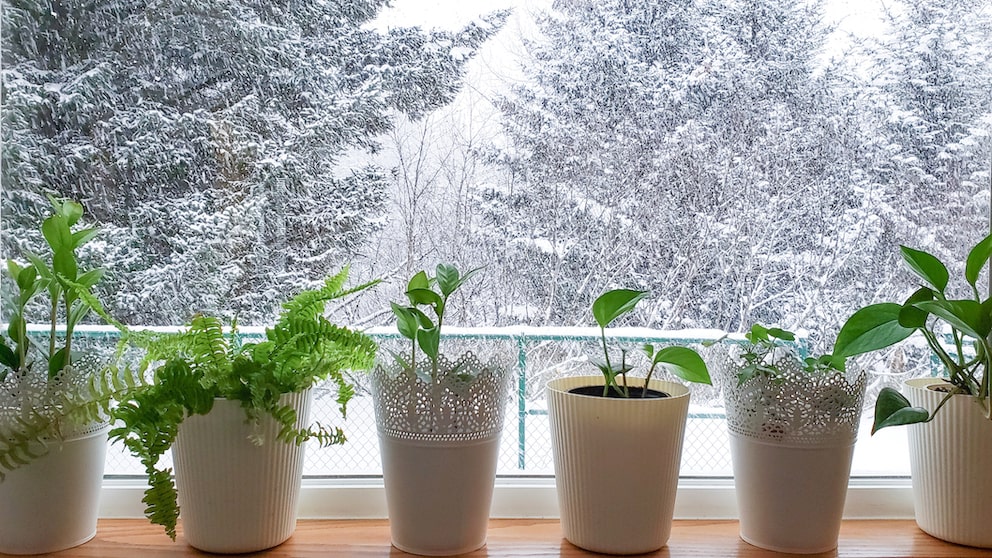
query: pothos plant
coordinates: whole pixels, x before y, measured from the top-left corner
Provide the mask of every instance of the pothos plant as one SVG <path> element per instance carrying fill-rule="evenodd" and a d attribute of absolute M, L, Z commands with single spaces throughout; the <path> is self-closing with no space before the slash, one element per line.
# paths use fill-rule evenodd
<path fill-rule="evenodd" d="M 7 473 L 48 453 L 49 443 L 62 439 L 65 429 L 105 421 L 112 402 L 128 393 L 137 384 L 134 376 L 119 372 L 114 359 L 106 363 L 84 362 L 83 354 L 74 343 L 76 327 L 92 313 L 122 330 L 122 325 L 109 316 L 91 290 L 104 276 L 103 269 L 82 270 L 77 252 L 101 232 L 97 227 L 82 227 L 83 206 L 79 202 L 49 197 L 53 212 L 45 218 L 40 227 L 47 250 L 43 254 L 23 253 L 27 262 L 7 261 L 6 273 L 16 286 L 6 302 L 10 315 L 5 334 L 0 337 L 0 482 Z M 28 324 L 37 316 L 44 316 L 37 322 L 47 324 L 47 331 L 38 336 L 29 333 Z"/>
<path fill-rule="evenodd" d="M 642 350 L 649 360 L 650 364 L 643 386 L 640 391 L 630 391 L 627 380 L 627 374 L 634 368 L 627 363 L 627 349 L 621 349 L 619 361 L 611 356 L 606 337 L 606 328 L 619 317 L 632 311 L 640 301 L 648 296 L 648 292 L 628 289 L 615 289 L 603 293 L 592 304 L 592 313 L 599 327 L 603 359 L 592 359 L 604 376 L 603 397 L 642 398 L 647 396 L 649 383 L 657 367 L 661 366 L 685 381 L 706 384 L 712 383 L 705 363 L 696 351 L 686 347 L 673 346 L 657 349 L 651 344 L 643 344 Z"/>
<path fill-rule="evenodd" d="M 810 375 L 845 373 L 845 359 L 836 357 L 832 354 L 825 354 L 818 357 L 809 357 L 801 358 L 794 349 L 784 344 L 796 341 L 795 333 L 781 328 L 768 328 L 756 322 L 744 336 L 747 343 L 741 344 L 741 352 L 737 357 L 741 363 L 737 371 L 738 385 L 742 385 L 756 377 L 762 376 L 772 380 L 779 380 L 783 378 L 780 362 L 784 358 L 790 359 L 798 365 L 801 370 Z"/>
<path fill-rule="evenodd" d="M 114 409 L 113 416 L 118 422 L 110 434 L 112 439 L 122 442 L 147 470 L 149 486 L 143 496 L 148 520 L 164 527 L 168 535 L 175 539 L 179 507 L 171 470 L 160 467 L 159 460 L 175 441 L 180 425 L 187 416 L 209 414 L 216 397 L 240 401 L 248 420 L 254 422 L 268 414 L 280 424 L 279 441 L 299 445 L 312 438 L 324 446 L 343 443 L 346 437 L 341 429 L 316 423 L 303 429 L 296 428 L 296 410 L 280 402 L 281 394 L 302 392 L 320 380 L 329 380 L 335 385 L 340 412 L 345 416 L 347 404 L 355 392 L 346 372 L 370 367 L 374 361 L 377 345 L 363 333 L 333 324 L 324 315 L 326 303 L 368 288 L 376 281 L 345 289 L 348 267 L 327 279 L 321 288 L 302 292 L 286 302 L 276 324 L 265 329 L 265 340 L 257 343 L 241 343 L 235 323 L 228 332 L 218 317 L 196 315 L 184 331 L 174 334 L 133 335 L 134 343 L 146 351 L 138 368 L 144 373 L 154 363 L 152 381 Z"/>
<path fill-rule="evenodd" d="M 391 302 L 391 309 L 397 319 L 397 328 L 401 335 L 411 341 L 409 358 L 401 354 L 394 353 L 393 357 L 403 369 L 420 373 L 417 364 L 417 348 L 422 351 L 430 364 L 429 377 L 421 379 L 437 384 L 440 380 L 439 362 L 441 330 L 450 296 L 467 281 L 483 268 L 478 268 L 462 273 L 455 266 L 443 263 L 436 265 L 436 275 L 430 278 L 424 270 L 413 275 L 409 281 L 405 293 L 411 306 L 403 306 Z M 433 318 L 424 311 L 422 307 L 433 313 Z"/>
<path fill-rule="evenodd" d="M 978 287 L 979 276 L 992 254 L 992 234 L 971 248 L 966 260 L 964 277 L 970 291 L 970 298 L 952 298 L 948 292 L 950 276 L 946 265 L 932 254 L 904 246 L 900 247 L 903 261 L 925 283 L 901 304 L 890 302 L 869 305 L 855 312 L 839 331 L 834 350 L 836 356 L 849 357 L 889 347 L 905 339 L 915 332 L 920 332 L 933 354 L 945 368 L 948 386 L 946 395 L 932 413 L 920 407 L 913 407 L 906 397 L 893 388 L 883 388 L 876 401 L 873 433 L 888 426 L 930 422 L 954 394 L 973 395 L 984 408 L 986 416 L 992 419 L 989 402 L 992 361 L 992 299 L 981 294 Z"/>

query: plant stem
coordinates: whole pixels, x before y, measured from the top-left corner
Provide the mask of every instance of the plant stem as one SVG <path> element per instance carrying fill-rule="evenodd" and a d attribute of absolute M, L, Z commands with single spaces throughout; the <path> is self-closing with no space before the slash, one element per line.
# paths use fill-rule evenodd
<path fill-rule="evenodd" d="M 66 306 L 65 310 L 66 320 L 66 329 L 64 349 L 64 356 L 63 369 L 68 367 L 71 363 L 71 347 L 74 325 L 70 321 L 70 306 L 68 298 L 66 296 L 65 301 Z"/>
<path fill-rule="evenodd" d="M 51 358 L 55 355 L 57 314 L 58 304 L 59 301 L 57 297 L 53 297 L 51 302 L 50 321 L 49 351 L 48 356 Z"/>
<path fill-rule="evenodd" d="M 611 384 L 611 375 L 613 370 L 609 358 L 609 353 L 606 342 L 605 333 L 605 328 L 601 327 L 601 342 L 604 353 L 606 367 L 610 374 L 606 375 L 605 379 L 603 396 L 607 397 L 609 392 L 609 388 Z"/>

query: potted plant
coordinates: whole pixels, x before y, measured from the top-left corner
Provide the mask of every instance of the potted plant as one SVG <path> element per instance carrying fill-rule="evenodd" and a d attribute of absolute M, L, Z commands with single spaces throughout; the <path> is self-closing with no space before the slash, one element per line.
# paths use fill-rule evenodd
<path fill-rule="evenodd" d="M 546 388 L 556 482 L 562 529 L 566 540 L 587 550 L 612 554 L 635 554 L 653 551 L 665 545 L 670 535 L 690 391 L 680 383 L 652 378 L 657 368 L 662 367 L 684 380 L 709 384 L 710 378 L 705 363 L 695 351 L 686 347 L 667 347 L 657 350 L 651 345 L 644 345 L 643 352 L 651 364 L 645 377 L 637 378 L 627 375 L 632 369 L 624 349 L 616 359 L 607 346 L 606 329 L 615 319 L 631 311 L 648 294 L 642 291 L 619 289 L 603 293 L 592 304 L 592 313 L 600 328 L 603 359 L 595 361 L 601 372 L 599 376 L 567 377 L 551 380 Z"/>
<path fill-rule="evenodd" d="M 35 554 L 58 551 L 81 544 L 95 535 L 99 500 L 106 452 L 109 404 L 133 385 L 97 356 L 87 351 L 76 335 L 76 326 L 94 312 L 114 324 L 90 291 L 104 275 L 101 269 L 81 270 L 77 252 L 100 232 L 97 228 L 82 228 L 83 206 L 74 201 L 49 198 L 54 212 L 44 220 L 40 228 L 48 251 L 41 255 L 25 253 L 26 263 L 7 261 L 7 273 L 16 286 L 8 291 L 11 295 L 6 337 L 0 335 L 0 554 Z M 36 315 L 43 315 L 48 329 L 37 336 L 29 333 L 28 323 Z"/>
<path fill-rule="evenodd" d="M 135 342 L 146 350 L 141 370 L 154 363 L 153 380 L 113 410 L 115 425 L 110 438 L 121 441 L 146 467 L 149 484 L 143 499 L 149 521 L 161 525 L 174 540 L 178 516 L 182 515 L 184 536 L 190 545 L 209 552 L 240 553 L 262 550 L 283 543 L 294 532 L 305 441 L 314 439 L 324 445 L 344 442 L 342 429 L 308 423 L 311 389 L 319 380 L 329 380 L 335 385 L 342 414 L 354 391 L 344 372 L 370 367 L 377 347 L 367 335 L 332 324 L 323 316 L 326 303 L 369 287 L 373 282 L 345 289 L 348 271 L 347 267 L 327 279 L 321 288 L 302 292 L 286 302 L 276 324 L 265 329 L 265 340 L 255 343 L 241 343 L 235 327 L 229 333 L 217 317 L 197 315 L 186 330 L 177 334 L 135 336 Z M 176 473 L 175 478 L 158 462 L 171 447 Z"/>
<path fill-rule="evenodd" d="M 795 346 L 784 344 L 795 340 L 793 332 L 755 324 L 745 335 L 745 342 L 731 347 L 724 362 L 722 379 L 740 522 L 740 538 L 753 545 L 778 552 L 811 554 L 833 550 L 837 545 L 866 383 L 866 373 L 847 374 L 844 360 L 829 355 L 801 358 Z"/>
<path fill-rule="evenodd" d="M 497 356 L 485 361 L 471 351 L 452 358 L 440 353 L 442 328 L 451 295 L 479 270 L 461 273 L 452 265 L 438 264 L 435 278 L 420 270 L 407 284 L 408 306 L 390 303 L 402 338 L 409 341 L 408 349 L 393 352 L 376 366 L 371 376 L 392 544 L 403 551 L 424 555 L 451 555 L 472 551 L 485 545 L 505 407 L 511 378 L 510 370 Z"/>
<path fill-rule="evenodd" d="M 873 431 L 896 425 L 910 425 L 908 433 L 916 520 L 921 529 L 934 536 L 954 543 L 992 548 L 992 535 L 986 510 L 992 499 L 992 419 L 989 403 L 992 356 L 992 299 L 979 293 L 978 280 L 992 253 L 992 234 L 972 247 L 966 259 L 964 274 L 971 296 L 956 299 L 949 291 L 950 275 L 944 263 L 928 252 L 901 246 L 901 253 L 905 263 L 925 283 L 901 304 L 891 302 L 870 305 L 855 312 L 839 331 L 834 355 L 848 357 L 889 347 L 918 331 L 947 376 L 911 379 L 903 383 L 903 393 L 888 387 L 882 389 L 876 401 Z"/>

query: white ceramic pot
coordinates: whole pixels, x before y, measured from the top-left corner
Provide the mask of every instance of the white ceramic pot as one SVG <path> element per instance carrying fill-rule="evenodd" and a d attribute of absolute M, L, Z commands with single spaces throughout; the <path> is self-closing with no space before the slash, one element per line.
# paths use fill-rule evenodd
<path fill-rule="evenodd" d="M 866 384 L 866 374 L 808 374 L 797 359 L 787 356 L 774 363 L 780 374 L 773 378 L 759 375 L 739 384 L 740 363 L 732 356 L 721 375 L 731 447 L 741 538 L 754 546 L 779 552 L 802 554 L 827 552 L 837 547 Z"/>
<path fill-rule="evenodd" d="M 48 454 L 7 474 L 6 478 L 0 485 L 0 554 L 39 554 L 55 552 L 77 546 L 93 538 L 96 533 L 100 495 L 107 452 L 108 424 L 99 424 L 71 436 L 62 442 L 50 441 Z"/>
<path fill-rule="evenodd" d="M 546 388 L 561 525 L 565 538 L 573 544 L 590 551 L 613 554 L 639 554 L 653 551 L 665 545 L 670 535 L 678 480 L 684 431 L 689 406 L 689 390 L 684 386 L 672 382 L 652 380 L 650 388 L 668 393 L 671 397 L 654 399 L 616 399 L 568 393 L 572 388 L 603 384 L 602 376 L 555 378 Z"/>
<path fill-rule="evenodd" d="M 441 358 L 442 381 L 435 385 L 399 370 L 379 367 L 371 373 L 392 545 L 408 553 L 431 556 L 455 555 L 473 551 L 485 545 L 499 451 L 499 441 L 511 377 L 508 369 L 495 363 L 483 364 L 468 353 L 453 364 Z M 451 371 L 470 372 L 474 380 L 459 380 Z"/>
<path fill-rule="evenodd" d="M 922 530 L 935 537 L 958 544 L 988 548 L 992 548 L 992 526 L 990 522 L 989 507 L 992 502 L 992 421 L 986 419 L 980 405 L 971 396 L 955 395 L 944 405 L 931 423 L 909 425 L 908 434 L 916 521 Z M 904 392 L 912 404 L 933 411 L 946 394 L 927 388 L 945 383 L 937 378 L 921 378 L 905 381 Z"/>
<path fill-rule="evenodd" d="M 305 446 L 278 441 L 279 424 L 264 413 L 257 426 L 247 423 L 244 411 L 239 401 L 217 399 L 209 414 L 189 417 L 182 424 L 172 447 L 183 533 L 189 545 L 204 551 L 218 553 L 242 553 L 259 551 L 281 544 L 294 533 Z M 312 393 L 308 391 L 283 395 L 281 402 L 292 406 L 297 411 L 297 428 L 307 426 Z M 261 435 L 263 442 L 260 446 L 250 439 Z"/>

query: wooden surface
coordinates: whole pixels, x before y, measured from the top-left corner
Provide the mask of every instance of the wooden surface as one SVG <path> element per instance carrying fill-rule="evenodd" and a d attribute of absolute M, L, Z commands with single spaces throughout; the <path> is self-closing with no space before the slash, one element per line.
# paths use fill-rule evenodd
<path fill-rule="evenodd" d="M 281 546 L 253 555 L 276 558 L 343 557 L 393 557 L 409 555 L 389 546 L 389 524 L 384 520 L 300 520 L 294 536 Z M 896 520 L 844 521 L 838 551 L 811 556 L 964 558 L 992 556 L 992 552 L 944 543 L 921 532 L 912 521 Z M 57 557 L 141 558 L 209 556 L 188 546 L 181 537 L 174 543 L 158 529 L 141 520 L 101 520 L 96 538 L 79 547 L 50 555 Z M 563 539 L 557 520 L 491 520 L 487 547 L 464 556 L 479 557 L 533 558 L 546 557 L 581 557 L 594 555 L 573 546 Z M 736 557 L 751 558 L 787 555 L 761 550 L 739 540 L 736 521 L 676 521 L 667 547 L 646 557 Z"/>

